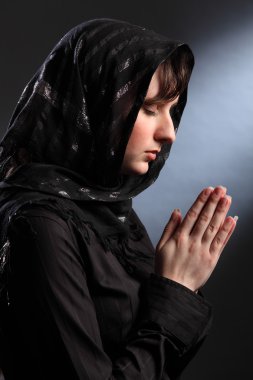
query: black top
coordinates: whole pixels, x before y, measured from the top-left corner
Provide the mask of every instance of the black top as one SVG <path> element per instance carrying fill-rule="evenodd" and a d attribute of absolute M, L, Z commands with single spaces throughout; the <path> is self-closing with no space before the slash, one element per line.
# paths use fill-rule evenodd
<path fill-rule="evenodd" d="M 146 280 L 139 281 L 125 270 L 115 255 L 104 249 L 88 224 L 84 226 L 83 231 L 77 230 L 71 220 L 65 221 L 56 213 L 40 206 L 24 207 L 10 225 L 9 236 L 11 250 L 10 261 L 11 272 L 9 285 L 8 332 L 7 339 L 11 347 L 11 353 L 6 353 L 4 372 L 6 380 L 14 380 L 22 378 L 29 380 L 65 380 L 145 379 L 176 379 L 198 348 L 209 328 L 211 316 L 211 308 L 202 296 L 175 282 L 155 274 L 151 266 Z M 139 242 L 135 242 L 134 248 L 144 252 L 155 252 L 147 235 Z M 137 215 L 133 212 L 130 218 L 137 220 Z"/>

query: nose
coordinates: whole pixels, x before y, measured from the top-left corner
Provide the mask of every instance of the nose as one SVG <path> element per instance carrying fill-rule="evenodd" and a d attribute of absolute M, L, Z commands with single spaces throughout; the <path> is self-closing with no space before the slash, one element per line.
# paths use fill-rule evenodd
<path fill-rule="evenodd" d="M 176 140 L 176 134 L 173 121 L 170 114 L 166 111 L 161 117 L 158 121 L 158 122 L 155 135 L 155 139 L 160 142 L 165 142 L 171 144 Z"/>

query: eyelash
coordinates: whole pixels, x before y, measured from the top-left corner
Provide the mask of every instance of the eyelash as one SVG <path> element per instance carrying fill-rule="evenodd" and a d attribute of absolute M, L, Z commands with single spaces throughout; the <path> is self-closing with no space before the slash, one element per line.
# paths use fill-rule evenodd
<path fill-rule="evenodd" d="M 151 116 L 155 116 L 156 114 L 156 112 L 148 110 L 148 109 L 143 107 L 143 109 L 144 113 Z"/>
<path fill-rule="evenodd" d="M 143 110 L 145 114 L 152 116 L 156 116 L 157 113 L 153 111 L 146 109 L 148 108 L 143 107 Z M 174 108 L 173 106 L 170 110 L 170 111 L 171 116 L 173 112 L 176 111 L 176 105 Z"/>

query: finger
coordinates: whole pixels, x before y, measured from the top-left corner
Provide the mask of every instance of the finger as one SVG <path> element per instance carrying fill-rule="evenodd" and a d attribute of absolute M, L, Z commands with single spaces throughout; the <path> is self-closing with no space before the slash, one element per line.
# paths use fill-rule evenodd
<path fill-rule="evenodd" d="M 216 209 L 215 208 L 221 196 L 225 195 L 226 189 L 223 187 L 219 186 L 214 189 L 211 187 L 204 189 L 200 194 L 192 206 L 187 213 L 180 227 L 180 231 L 190 234 L 193 228 L 198 221 L 198 226 L 200 229 L 202 224 L 206 225 L 210 220 L 212 215 L 211 212 L 213 211 L 209 211 L 209 213 L 203 213 L 200 221 L 199 217 L 202 211 L 208 202 L 209 207 L 210 207 L 209 203 L 213 204 L 212 209 Z M 204 227 L 201 229 L 204 230 Z"/>
<path fill-rule="evenodd" d="M 237 224 L 238 216 L 236 216 L 232 219 L 234 219 L 235 223 L 233 223 L 228 235 L 223 245 L 224 248 L 230 238 L 232 234 L 233 233 L 235 228 Z"/>
<path fill-rule="evenodd" d="M 161 248 L 168 240 L 174 233 L 178 226 L 180 225 L 182 217 L 181 215 L 181 211 L 179 209 L 175 209 L 172 213 L 170 218 L 164 229 L 163 233 L 157 245 L 156 250 L 160 250 Z"/>
<path fill-rule="evenodd" d="M 211 243 L 214 237 L 217 233 L 224 222 L 228 211 L 231 205 L 232 199 L 230 196 L 227 195 L 222 198 L 219 201 L 212 218 L 207 226 L 202 238 L 202 242 Z"/>
<path fill-rule="evenodd" d="M 219 255 L 223 249 L 228 240 L 231 235 L 231 229 L 233 229 L 236 222 L 231 216 L 230 216 L 225 219 L 225 220 L 222 226 L 218 232 L 215 236 L 210 246 L 210 253 L 215 255 L 217 254 Z"/>

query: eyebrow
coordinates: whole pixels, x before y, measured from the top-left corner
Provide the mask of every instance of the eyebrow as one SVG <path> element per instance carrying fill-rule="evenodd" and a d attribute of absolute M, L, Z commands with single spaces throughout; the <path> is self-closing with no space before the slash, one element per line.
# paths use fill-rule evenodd
<path fill-rule="evenodd" d="M 155 97 L 151 98 L 146 98 L 143 103 L 144 104 L 145 104 L 149 103 L 150 105 L 155 104 L 159 105 L 163 105 L 171 101 L 167 100 L 169 101 L 163 101 L 153 102 L 153 100 Z M 179 103 L 179 97 L 176 102 L 174 102 L 171 106 L 173 107 L 178 105 Z"/>

